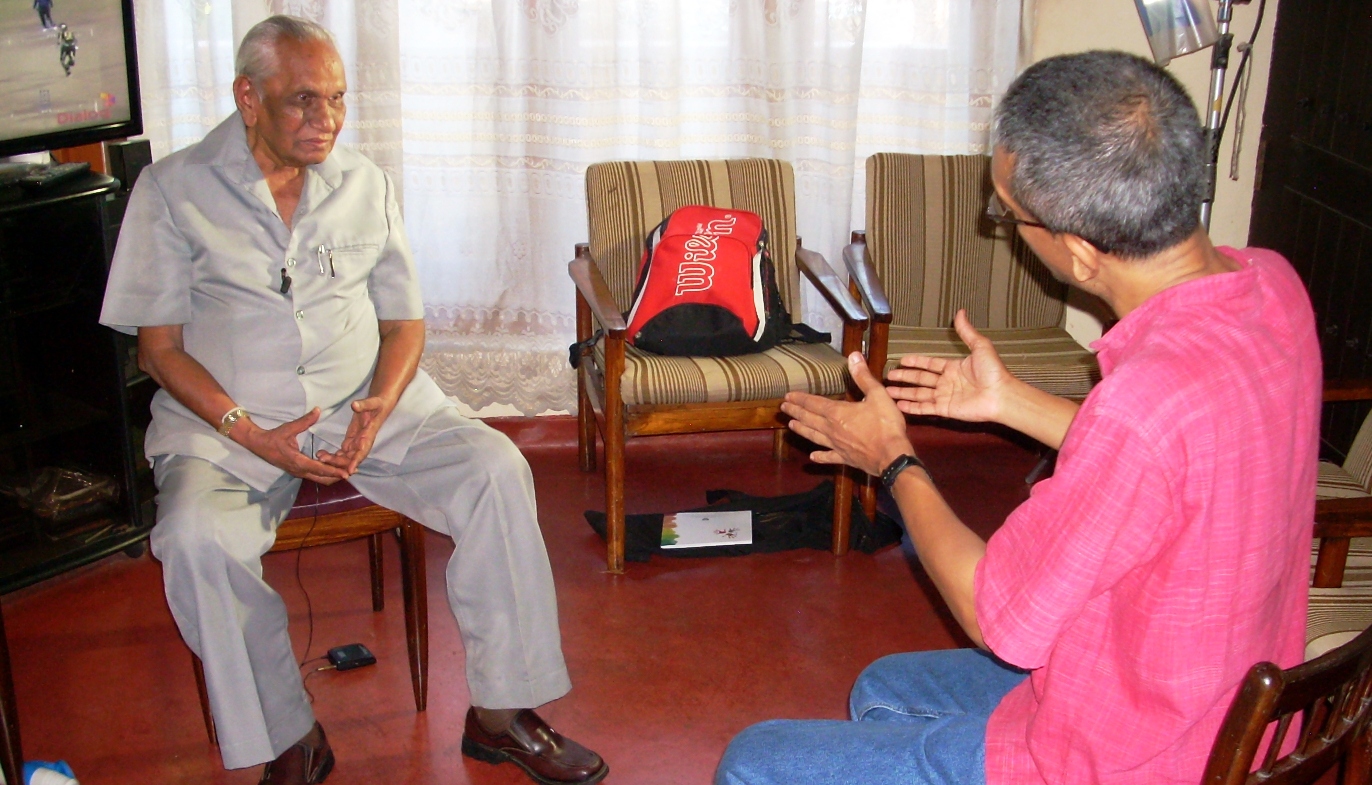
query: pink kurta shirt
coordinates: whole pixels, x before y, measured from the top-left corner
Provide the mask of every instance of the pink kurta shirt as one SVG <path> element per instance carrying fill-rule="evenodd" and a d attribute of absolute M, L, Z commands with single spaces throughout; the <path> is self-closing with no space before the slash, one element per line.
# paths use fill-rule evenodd
<path fill-rule="evenodd" d="M 975 578 L 976 611 L 985 642 L 994 654 L 1033 673 L 999 703 L 987 728 L 986 769 L 988 785 L 1003 783 L 1197 783 L 1229 702 L 1248 667 L 1263 659 L 1288 667 L 1302 660 L 1321 390 L 1321 362 L 1308 295 L 1289 263 L 1271 251 L 1223 249 L 1246 269 L 1180 284 L 1148 299 L 1095 344 L 1104 378 L 1086 400 L 1066 435 L 1053 478 L 1041 482 L 991 539 Z"/>

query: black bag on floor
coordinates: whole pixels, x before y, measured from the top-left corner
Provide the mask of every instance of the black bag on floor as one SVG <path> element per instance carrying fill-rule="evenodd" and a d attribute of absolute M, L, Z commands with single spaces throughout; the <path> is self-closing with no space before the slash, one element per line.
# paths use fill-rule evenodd
<path fill-rule="evenodd" d="M 686 512 L 716 512 L 749 510 L 753 512 L 753 542 L 749 544 L 662 549 L 661 542 L 664 513 L 627 515 L 625 523 L 625 560 L 632 562 L 647 562 L 653 554 L 674 557 L 733 556 L 805 548 L 828 551 L 831 547 L 834 483 L 826 480 L 808 492 L 774 497 L 754 496 L 736 490 L 711 490 L 706 493 L 707 505 Z M 869 521 L 854 495 L 850 532 L 850 548 L 867 554 L 900 542 L 904 532 L 898 523 L 879 510 L 874 521 Z M 606 514 L 599 511 L 586 511 L 584 515 L 590 525 L 603 540 L 606 535 Z"/>

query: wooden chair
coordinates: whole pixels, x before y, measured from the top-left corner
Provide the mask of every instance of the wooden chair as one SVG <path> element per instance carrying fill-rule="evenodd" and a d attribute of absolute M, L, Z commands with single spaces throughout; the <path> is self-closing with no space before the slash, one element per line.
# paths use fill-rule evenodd
<path fill-rule="evenodd" d="M 301 547 L 323 545 L 367 537 L 368 543 L 373 610 L 378 612 L 384 609 L 383 541 L 389 532 L 399 536 L 408 652 L 416 710 L 422 712 L 426 710 L 428 650 L 426 572 L 423 526 L 398 513 L 372 503 L 346 481 L 324 486 L 305 480 L 289 515 L 278 529 L 276 541 L 270 552 L 290 551 Z M 199 658 L 193 656 L 194 671 L 204 720 L 211 743 L 217 745 L 217 734 L 210 708 L 203 667 Z"/>
<path fill-rule="evenodd" d="M 1349 640 L 1372 624 L 1372 415 L 1363 422 L 1342 464 L 1321 461 L 1318 473 L 1314 551 L 1312 555 L 1313 576 L 1307 623 L 1307 657 L 1314 657 Z M 1325 381 L 1324 402 L 1372 400 L 1372 379 Z"/>
<path fill-rule="evenodd" d="M 637 436 L 718 431 L 773 429 L 775 457 L 784 456 L 785 423 L 778 415 L 782 395 L 797 389 L 841 399 L 849 393 L 845 353 L 859 349 L 867 317 L 822 256 L 801 248 L 796 237 L 793 170 L 788 163 L 768 158 L 720 161 L 613 162 L 593 165 L 586 171 L 590 242 L 577 245 L 569 270 L 577 289 L 577 340 L 585 343 L 600 329 L 604 337 L 581 352 L 578 376 L 579 459 L 584 472 L 596 469 L 595 439 L 598 430 L 605 443 L 608 571 L 624 571 L 624 447 L 626 439 Z M 727 358 L 664 357 L 641 352 L 626 342 L 624 313 L 629 306 L 646 235 L 673 209 L 693 204 L 735 207 L 760 214 L 768 231 L 782 295 L 793 318 L 800 318 L 800 272 L 805 273 L 844 320 L 841 354 L 828 345 L 785 344 L 764 353 Z M 852 474 L 840 469 L 836 479 L 833 536 L 833 553 L 842 555 L 848 548 Z"/>
<path fill-rule="evenodd" d="M 1267 662 L 1256 664 L 1245 677 L 1222 725 L 1202 780 L 1205 785 L 1313 783 L 1334 766 L 1342 764 L 1340 783 L 1366 785 L 1372 778 L 1372 724 L 1372 601 L 1372 419 L 1366 419 L 1342 466 L 1325 461 L 1319 464 L 1305 663 L 1286 670 Z M 1372 380 L 1325 380 L 1324 402 L 1372 400 Z M 1293 751 L 1284 756 L 1279 754 L 1294 722 L 1298 729 Z M 1272 723 L 1276 724 L 1257 770 L 1253 765 Z"/>
<path fill-rule="evenodd" d="M 1203 785 L 1292 785 L 1313 783 L 1334 766 L 1342 764 L 1341 782 L 1345 785 L 1366 785 L 1372 768 L 1372 733 L 1368 732 L 1372 714 L 1372 629 L 1347 643 L 1303 664 L 1284 670 L 1267 661 L 1253 666 L 1242 682 L 1222 724 L 1202 778 Z M 1292 728 L 1296 728 L 1294 748 L 1285 755 L 1280 754 Z M 1272 728 L 1269 744 L 1262 746 L 1268 729 Z M 1264 750 L 1259 767 L 1253 768 L 1259 752 Z"/>
<path fill-rule="evenodd" d="M 970 353 L 951 327 L 956 310 L 965 308 L 973 324 L 993 342 L 1009 370 L 1019 378 L 1054 394 L 1081 400 L 1101 378 L 1095 355 L 1077 343 L 1065 329 L 1067 286 L 1054 280 L 1011 227 L 997 227 L 983 217 L 990 192 L 990 157 L 979 155 L 949 156 L 878 153 L 866 161 L 866 230 L 856 232 L 843 254 L 854 292 L 861 296 L 870 318 L 867 352 L 871 371 L 880 379 L 908 353 L 959 359 Z M 874 483 L 868 482 L 862 495 L 869 514 L 874 506 Z"/>

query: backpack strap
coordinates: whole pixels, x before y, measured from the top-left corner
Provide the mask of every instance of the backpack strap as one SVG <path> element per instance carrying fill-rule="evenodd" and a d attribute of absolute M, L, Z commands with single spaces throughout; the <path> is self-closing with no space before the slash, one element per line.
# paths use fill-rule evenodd
<path fill-rule="evenodd" d="M 803 323 L 791 323 L 789 335 L 781 341 L 787 343 L 804 343 L 809 344 L 832 343 L 832 333 L 818 331 Z"/>
<path fill-rule="evenodd" d="M 578 369 L 582 358 L 586 353 L 591 351 L 604 334 L 604 330 L 598 330 L 590 337 L 584 341 L 572 343 L 569 347 L 569 363 L 573 369 Z"/>

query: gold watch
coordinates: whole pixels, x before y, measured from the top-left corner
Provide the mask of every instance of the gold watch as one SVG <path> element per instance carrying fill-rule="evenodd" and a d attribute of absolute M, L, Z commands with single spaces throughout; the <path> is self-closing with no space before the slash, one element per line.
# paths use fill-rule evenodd
<path fill-rule="evenodd" d="M 217 430 L 223 436 L 228 437 L 232 429 L 237 422 L 248 417 L 248 413 L 243 407 L 235 407 L 223 415 L 221 422 Z"/>

